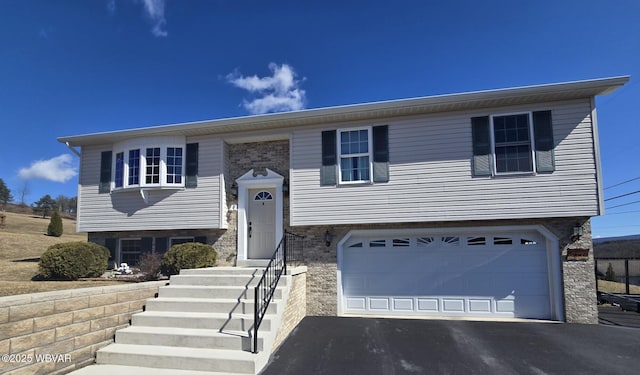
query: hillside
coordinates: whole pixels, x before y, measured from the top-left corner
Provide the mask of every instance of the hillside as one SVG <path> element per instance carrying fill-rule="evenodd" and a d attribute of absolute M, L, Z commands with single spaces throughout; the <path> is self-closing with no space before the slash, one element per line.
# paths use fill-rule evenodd
<path fill-rule="evenodd" d="M 640 259 L 640 236 L 617 237 L 594 239 L 594 255 L 596 259 Z"/>
<path fill-rule="evenodd" d="M 31 281 L 31 278 L 38 272 L 38 262 L 41 255 L 51 245 L 62 242 L 81 241 L 87 241 L 87 236 L 83 233 L 75 233 L 75 220 L 63 219 L 64 234 L 59 238 L 46 236 L 46 231 L 50 218 L 45 219 L 32 215 L 9 212 L 3 212 L 6 216 L 4 227 L 0 227 L 0 296 L 54 290 L 111 284 L 115 282 L 93 282 L 81 281 L 75 282 Z"/>

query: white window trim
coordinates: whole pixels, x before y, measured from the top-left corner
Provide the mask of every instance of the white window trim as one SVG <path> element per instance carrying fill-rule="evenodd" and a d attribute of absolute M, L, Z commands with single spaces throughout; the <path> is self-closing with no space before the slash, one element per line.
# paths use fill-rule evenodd
<path fill-rule="evenodd" d="M 140 186 L 141 170 L 141 160 L 142 156 L 140 148 L 133 148 L 125 150 L 126 162 L 123 170 L 124 176 L 123 181 L 125 181 L 122 188 L 126 188 L 129 187 L 134 188 Z M 138 184 L 129 184 L 129 166 L 130 152 L 137 150 L 138 152 Z"/>
<path fill-rule="evenodd" d="M 337 158 L 338 178 L 337 185 L 348 185 L 369 184 L 373 183 L 373 149 L 372 130 L 372 126 L 367 126 L 365 127 L 360 127 L 337 129 L 336 139 L 337 145 Z M 368 134 L 367 136 L 368 144 L 368 153 L 352 154 L 344 157 L 349 158 L 365 156 L 369 157 L 369 180 L 345 181 L 342 180 L 342 174 L 341 161 L 343 158 L 341 146 L 341 132 L 359 131 L 361 130 L 367 130 Z"/>
<path fill-rule="evenodd" d="M 185 185 L 186 173 L 186 145 L 166 145 L 161 148 L 161 168 L 160 177 L 161 185 L 165 186 L 175 186 L 182 187 Z M 168 156 L 168 148 L 179 148 L 182 150 L 181 161 L 181 183 L 167 183 L 168 171 L 168 166 L 167 162 Z"/>
<path fill-rule="evenodd" d="M 535 152 L 535 142 L 533 126 L 533 111 L 521 111 L 519 112 L 498 113 L 490 115 L 490 135 L 491 145 L 492 167 L 492 172 L 493 176 L 508 176 L 529 175 L 533 175 L 537 174 Z M 494 117 L 501 117 L 517 115 L 522 115 L 524 114 L 528 115 L 528 126 L 530 141 L 530 150 L 532 165 L 532 171 L 502 172 L 497 172 L 497 159 L 495 150 L 496 146 L 494 128 Z"/>
<path fill-rule="evenodd" d="M 111 185 L 111 191 L 114 192 L 125 190 L 140 189 L 144 199 L 143 190 L 156 189 L 179 189 L 184 188 L 186 179 L 186 139 L 183 137 L 154 137 L 146 139 L 136 139 L 126 141 L 116 144 L 113 150 Z M 167 183 L 167 148 L 182 148 L 182 177 L 180 183 Z M 159 183 L 146 183 L 146 153 L 148 148 L 160 148 L 160 170 Z M 129 152 L 133 150 L 139 150 L 139 173 L 138 184 L 129 184 Z M 116 154 L 123 152 L 123 187 L 115 187 Z"/>
<path fill-rule="evenodd" d="M 127 175 L 127 171 L 124 171 L 127 167 L 126 157 L 128 156 L 126 152 L 118 150 L 113 153 L 113 162 L 112 171 L 113 169 L 112 184 L 113 184 L 112 189 L 121 189 L 126 186 L 128 181 L 124 181 Z M 122 186 L 116 186 L 117 168 L 117 155 L 122 153 L 123 160 L 122 163 Z"/>

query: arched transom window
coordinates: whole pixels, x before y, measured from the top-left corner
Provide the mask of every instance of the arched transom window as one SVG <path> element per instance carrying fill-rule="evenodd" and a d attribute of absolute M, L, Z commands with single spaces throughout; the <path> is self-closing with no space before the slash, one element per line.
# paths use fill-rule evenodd
<path fill-rule="evenodd" d="M 273 198 L 271 193 L 267 191 L 261 191 L 257 193 L 254 198 L 255 201 L 265 201 L 272 200 Z"/>

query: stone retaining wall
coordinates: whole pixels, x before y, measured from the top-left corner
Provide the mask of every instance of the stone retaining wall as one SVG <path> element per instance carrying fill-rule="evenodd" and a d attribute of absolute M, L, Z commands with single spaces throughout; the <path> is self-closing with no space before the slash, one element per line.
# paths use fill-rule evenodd
<path fill-rule="evenodd" d="M 284 313 L 283 313 L 281 325 L 273 344 L 273 353 L 295 328 L 306 315 L 306 308 L 307 304 L 306 299 L 306 285 L 307 267 L 301 266 L 289 271 L 292 278 L 292 283 Z"/>
<path fill-rule="evenodd" d="M 158 281 L 122 285 L 66 290 L 4 297 L 0 298 L 0 372 L 12 375 L 25 374 L 64 374 L 93 363 L 97 350 L 113 342 L 115 330 L 128 326 L 132 314 L 142 310 L 146 300 L 155 296 L 160 286 L 165 285 L 167 281 Z"/>

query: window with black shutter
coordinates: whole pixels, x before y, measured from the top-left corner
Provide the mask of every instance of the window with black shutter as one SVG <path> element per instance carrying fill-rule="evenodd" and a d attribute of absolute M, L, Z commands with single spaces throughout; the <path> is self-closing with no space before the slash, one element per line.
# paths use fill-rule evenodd
<path fill-rule="evenodd" d="M 552 126 L 551 111 L 535 111 L 522 113 L 477 117 L 471 118 L 473 146 L 473 153 L 472 168 L 474 176 L 482 176 L 503 175 L 525 173 L 549 173 L 555 171 L 553 130 Z"/>
<path fill-rule="evenodd" d="M 388 125 L 380 126 L 322 131 L 322 165 L 320 173 L 321 185 L 330 185 L 389 182 L 389 156 Z"/>

